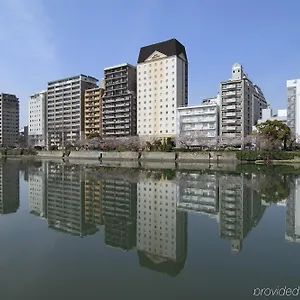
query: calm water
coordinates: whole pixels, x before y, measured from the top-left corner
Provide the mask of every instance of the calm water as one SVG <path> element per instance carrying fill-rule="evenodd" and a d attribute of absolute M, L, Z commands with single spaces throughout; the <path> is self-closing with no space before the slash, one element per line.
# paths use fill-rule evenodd
<path fill-rule="evenodd" d="M 50 162 L 27 164 L 12 161 L 1 164 L 0 223 L 0 300 L 83 299 L 233 299 L 254 299 L 253 290 L 258 287 L 273 288 L 288 286 L 294 288 L 300 284 L 300 175 L 286 167 L 244 167 L 232 172 L 206 170 L 194 171 L 107 169 L 92 170 L 79 165 L 62 164 Z"/>

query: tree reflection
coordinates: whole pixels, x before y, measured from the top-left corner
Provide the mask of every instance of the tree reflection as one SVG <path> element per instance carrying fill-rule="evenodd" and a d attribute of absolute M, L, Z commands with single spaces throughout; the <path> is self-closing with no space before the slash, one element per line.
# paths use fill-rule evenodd
<path fill-rule="evenodd" d="M 256 191 L 259 197 L 263 200 L 268 203 L 275 203 L 279 202 L 288 198 L 290 193 L 290 186 L 293 181 L 293 175 L 282 174 L 276 173 L 270 174 L 259 174 L 256 179 L 258 184 L 258 188 Z"/>

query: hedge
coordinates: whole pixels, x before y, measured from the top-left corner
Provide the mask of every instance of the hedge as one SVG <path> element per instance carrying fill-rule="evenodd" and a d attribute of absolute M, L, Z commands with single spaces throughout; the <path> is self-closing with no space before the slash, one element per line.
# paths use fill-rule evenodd
<path fill-rule="evenodd" d="M 292 160 L 296 156 L 300 157 L 300 152 L 291 152 L 279 150 L 269 151 L 266 150 L 264 151 L 246 150 L 236 151 L 236 157 L 241 161 L 246 161 L 267 160 Z"/>

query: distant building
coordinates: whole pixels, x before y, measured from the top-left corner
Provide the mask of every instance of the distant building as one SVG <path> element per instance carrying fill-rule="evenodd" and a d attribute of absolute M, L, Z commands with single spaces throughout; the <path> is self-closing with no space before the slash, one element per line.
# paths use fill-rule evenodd
<path fill-rule="evenodd" d="M 258 86 L 252 83 L 244 72 L 242 65 L 235 63 L 232 69 L 232 76 L 227 82 L 221 82 L 221 89 L 220 93 L 221 97 L 220 133 L 220 135 L 223 139 L 230 138 L 240 139 L 242 144 L 242 138 L 252 133 L 252 127 L 257 124 L 258 119 L 261 117 L 262 109 L 267 108 L 267 103 L 261 90 Z"/>
<path fill-rule="evenodd" d="M 19 100 L 16 95 L 0 93 L 0 147 L 18 147 L 19 143 Z"/>
<path fill-rule="evenodd" d="M 28 142 L 29 146 L 34 147 L 34 146 L 47 147 L 47 92 L 42 90 L 42 92 L 36 93 L 30 96 L 29 103 L 29 130 L 28 134 L 29 138 Z"/>
<path fill-rule="evenodd" d="M 259 124 L 267 121 L 268 120 L 272 121 L 276 120 L 281 121 L 286 124 L 287 122 L 287 110 L 285 109 L 278 110 L 277 114 L 273 114 L 271 108 L 265 108 L 267 109 L 262 109 L 262 117 L 258 120 L 257 124 Z"/>
<path fill-rule="evenodd" d="M 60 147 L 64 147 L 68 145 L 74 145 L 82 138 L 84 138 L 84 94 L 87 89 L 97 88 L 98 79 L 81 74 L 76 76 L 65 78 L 50 82 L 48 82 L 47 91 L 47 121 L 48 139 L 47 137 L 48 146 L 55 145 Z"/>
<path fill-rule="evenodd" d="M 19 132 L 19 147 L 22 148 L 27 148 L 28 146 L 28 126 L 25 126 L 21 128 Z"/>
<path fill-rule="evenodd" d="M 138 115 L 137 119 L 138 135 L 145 138 L 150 137 L 158 137 L 162 138 L 171 137 L 175 137 L 177 133 L 177 107 L 188 106 L 188 60 L 185 48 L 180 42 L 175 39 L 166 41 L 147 46 L 141 48 L 138 59 L 137 72 L 137 94 L 138 98 L 137 111 Z"/>
<path fill-rule="evenodd" d="M 105 78 L 105 90 L 103 98 L 102 120 L 102 129 L 104 137 L 113 137 L 136 136 L 136 68 L 128 63 L 107 68 L 104 70 Z"/>
<path fill-rule="evenodd" d="M 219 97 L 202 100 L 202 104 L 197 106 L 192 106 L 182 107 L 178 108 L 177 126 L 177 130 L 180 140 L 181 138 L 185 139 L 189 146 L 196 146 L 203 143 L 207 142 L 207 144 L 213 143 L 217 143 L 217 138 L 219 134 Z"/>
<path fill-rule="evenodd" d="M 89 138 L 88 137 L 92 134 L 95 134 L 102 135 L 102 99 L 104 92 L 104 87 L 96 87 L 98 88 L 89 89 L 85 91 L 85 116 L 84 114 L 85 120 L 84 128 L 85 130 L 85 137 Z"/>
<path fill-rule="evenodd" d="M 287 83 L 287 125 L 291 128 L 292 132 L 296 135 L 298 140 L 299 140 L 300 132 L 300 79 L 295 79 L 293 80 L 288 80 Z"/>

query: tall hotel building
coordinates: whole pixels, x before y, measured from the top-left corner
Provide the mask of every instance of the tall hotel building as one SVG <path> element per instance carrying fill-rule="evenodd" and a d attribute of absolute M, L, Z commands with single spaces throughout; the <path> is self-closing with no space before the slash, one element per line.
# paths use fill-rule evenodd
<path fill-rule="evenodd" d="M 46 135 L 47 129 L 46 125 L 47 125 L 47 91 L 41 91 L 43 92 L 36 93 L 30 96 L 29 103 L 29 121 L 28 138 L 29 146 L 39 146 L 43 147 L 47 146 L 47 140 Z"/>
<path fill-rule="evenodd" d="M 287 83 L 287 124 L 291 129 L 292 131 L 296 136 L 299 141 L 300 129 L 300 79 L 296 79 L 294 80 L 288 80 Z"/>
<path fill-rule="evenodd" d="M 182 44 L 175 39 L 170 40 L 147 46 L 141 48 L 138 59 L 137 72 L 137 127 L 138 135 L 145 138 L 152 136 L 161 137 L 175 137 L 177 125 L 177 108 L 187 106 L 188 102 L 188 61 L 185 48 Z"/>
<path fill-rule="evenodd" d="M 102 116 L 103 119 L 102 124 L 103 136 L 108 137 L 117 137 L 132 136 L 136 135 L 136 68 L 128 63 L 107 68 L 104 70 L 105 78 L 105 91 L 103 99 Z"/>
<path fill-rule="evenodd" d="M 14 147 L 18 146 L 19 142 L 19 99 L 15 95 L 9 94 L 0 93 L 0 143 L 1 147 Z"/>
<path fill-rule="evenodd" d="M 102 87 L 92 88 L 94 89 L 89 89 L 85 91 L 85 118 L 84 122 L 85 136 L 86 137 L 88 138 L 91 134 L 95 134 L 96 133 L 100 135 L 102 135 L 102 99 L 104 92 L 104 85 L 102 82 Z"/>
<path fill-rule="evenodd" d="M 259 87 L 251 82 L 246 74 L 244 74 L 242 65 L 235 63 L 232 69 L 232 78 L 225 82 L 221 82 L 220 94 L 221 96 L 221 105 L 220 128 L 220 134 L 222 138 L 242 138 L 250 134 L 252 130 L 252 126 L 256 125 L 258 120 L 262 115 L 262 109 L 267 108 L 267 103 L 262 92 Z"/>
<path fill-rule="evenodd" d="M 47 90 L 48 99 L 47 104 L 48 117 L 47 115 L 48 139 L 48 146 L 53 145 L 64 147 L 68 144 L 72 144 L 84 137 L 84 96 L 85 90 L 97 87 L 98 78 L 87 76 L 81 74 L 73 77 L 70 77 L 54 81 L 48 83 Z"/>

